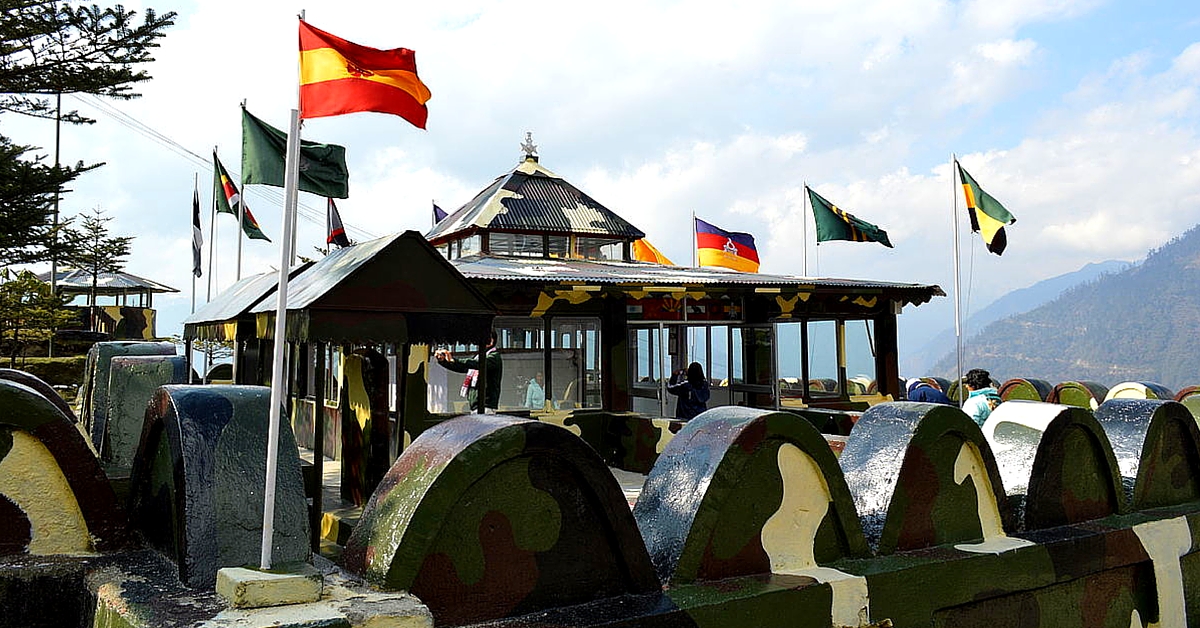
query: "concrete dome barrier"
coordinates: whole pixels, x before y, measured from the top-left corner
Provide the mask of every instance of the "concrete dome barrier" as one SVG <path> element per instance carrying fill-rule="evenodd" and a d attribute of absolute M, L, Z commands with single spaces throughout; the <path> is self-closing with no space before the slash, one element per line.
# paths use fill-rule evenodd
<path fill-rule="evenodd" d="M 858 512 L 867 541 L 879 555 L 949 544 L 1005 543 L 1007 532 L 1015 527 L 992 451 L 978 426 L 957 407 L 913 402 L 890 402 L 870 407 L 859 419 L 839 460 Z"/>
<path fill-rule="evenodd" d="M 675 584 L 765 573 L 803 573 L 841 558 L 869 555 L 849 492 L 830 446 L 808 421 L 791 413 L 732 407 L 710 409 L 688 422 L 666 447 L 646 481 L 633 512 L 660 579 Z"/>
<path fill-rule="evenodd" d="M 152 545 L 177 563 L 180 580 L 189 587 L 213 588 L 218 568 L 258 564 L 261 544 L 270 388 L 254 386 L 218 385 L 200 386 L 170 385 L 157 389 L 146 415 L 131 478 L 130 505 L 132 523 Z M 307 509 L 297 448 L 289 424 L 282 422 L 279 431 L 274 530 L 272 557 L 277 564 L 308 559 Z"/>
<path fill-rule="evenodd" d="M 342 556 L 345 567 L 385 590 L 409 590 L 430 608 L 439 624 L 450 625 L 512 616 L 624 594 L 660 592 L 660 586 L 620 487 L 594 450 L 566 429 L 548 423 L 499 415 L 465 415 L 429 428 L 398 458 L 368 502 Z"/>

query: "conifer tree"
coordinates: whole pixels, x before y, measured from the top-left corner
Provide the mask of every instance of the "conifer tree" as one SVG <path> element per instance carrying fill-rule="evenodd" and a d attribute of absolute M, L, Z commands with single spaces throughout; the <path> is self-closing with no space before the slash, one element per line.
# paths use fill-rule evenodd
<path fill-rule="evenodd" d="M 154 59 L 149 54 L 175 18 L 175 12 L 160 14 L 148 8 L 139 22 L 137 13 L 118 6 L 108 7 L 50 0 L 12 0 L 4 2 L 0 18 L 0 112 L 50 119 L 58 117 L 58 97 L 63 94 L 88 94 L 120 99 L 138 98 L 135 86 L 152 78 L 143 67 Z M 68 191 L 65 186 L 81 174 L 102 164 L 53 165 L 53 161 L 34 147 L 17 144 L 0 135 L 0 266 L 40 261 L 59 251 L 53 217 L 55 200 Z M 62 113 L 60 120 L 70 124 L 94 123 L 74 110 Z"/>

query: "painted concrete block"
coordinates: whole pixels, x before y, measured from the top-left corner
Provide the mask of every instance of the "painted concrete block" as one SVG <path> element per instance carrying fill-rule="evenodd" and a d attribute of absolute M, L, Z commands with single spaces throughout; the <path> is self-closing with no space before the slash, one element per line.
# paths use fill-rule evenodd
<path fill-rule="evenodd" d="M 839 460 L 869 543 L 879 555 L 951 544 L 1004 544 L 1016 525 L 993 454 L 979 427 L 956 407 L 912 402 L 891 402 L 870 407 L 857 422 Z"/>
<path fill-rule="evenodd" d="M 149 543 L 177 561 L 182 582 L 193 587 L 212 588 L 218 568 L 258 564 L 260 554 L 270 389 L 256 386 L 213 385 L 203 386 L 172 385 L 159 388 L 148 410 L 131 479 L 131 519 Z M 307 509 L 299 457 L 289 424 L 283 421 L 279 432 L 273 558 L 278 564 L 308 559 Z"/>
<path fill-rule="evenodd" d="M 66 416 L 39 391 L 11 380 L 0 379 L 0 554 L 77 554 L 115 549 L 123 546 L 127 540 L 123 513 L 118 508 L 111 488 L 82 436 Z"/>
<path fill-rule="evenodd" d="M 1115 398 L 1102 403 L 1095 413 L 1095 418 L 1103 427 L 1112 445 L 1131 510 L 1177 505 L 1200 500 L 1200 430 L 1188 409 L 1175 400 Z"/>
<path fill-rule="evenodd" d="M 111 358 L 107 402 L 107 417 L 101 458 L 119 468 L 130 469 L 136 452 L 147 407 L 155 391 L 162 385 L 186 383 L 186 359 L 182 356 L 120 356 Z"/>
<path fill-rule="evenodd" d="M 175 347 L 172 343 L 158 342 L 126 341 L 113 341 L 95 343 L 89 351 L 84 371 L 84 381 L 79 393 L 80 408 L 77 416 L 92 439 L 93 448 L 97 451 L 103 451 L 108 413 L 108 391 L 110 379 L 111 358 L 118 356 L 147 355 L 175 355 Z"/>
<path fill-rule="evenodd" d="M 765 573 L 795 573 L 847 557 L 868 555 L 851 497 L 830 446 L 808 420 L 795 414 L 734 407 L 712 408 L 686 423 L 668 444 L 649 475 L 633 512 L 658 574 L 665 583 L 680 584 Z"/>
<path fill-rule="evenodd" d="M 469 415 L 443 422 L 425 431 L 393 465 L 367 504 L 342 556 L 346 568 L 387 591 L 409 590 L 426 604 L 440 623 L 452 625 L 518 615 L 562 605 L 661 589 L 620 487 L 594 450 L 563 428 L 542 422 L 499 415 Z"/>
<path fill-rule="evenodd" d="M 228 566 L 217 571 L 216 592 L 229 601 L 230 605 L 237 608 L 254 608 L 314 602 L 320 599 L 323 581 L 320 572 L 314 567 L 306 563 L 281 565 L 270 571 Z"/>

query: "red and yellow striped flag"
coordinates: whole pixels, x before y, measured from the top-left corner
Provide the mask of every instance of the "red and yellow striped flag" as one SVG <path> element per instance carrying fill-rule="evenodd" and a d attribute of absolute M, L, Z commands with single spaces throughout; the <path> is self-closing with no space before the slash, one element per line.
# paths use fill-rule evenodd
<path fill-rule="evenodd" d="M 300 115 L 301 119 L 338 115 L 355 112 L 370 111 L 398 115 L 419 128 L 425 128 L 428 113 L 425 104 L 432 95 L 417 75 L 414 51 L 404 48 L 382 50 L 361 46 L 320 30 L 300 20 Z"/>

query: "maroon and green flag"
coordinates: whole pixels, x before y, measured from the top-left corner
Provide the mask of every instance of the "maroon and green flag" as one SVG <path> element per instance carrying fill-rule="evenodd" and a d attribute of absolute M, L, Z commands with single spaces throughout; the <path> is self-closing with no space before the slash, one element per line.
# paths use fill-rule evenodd
<path fill-rule="evenodd" d="M 246 236 L 251 239 L 270 240 L 262 231 L 252 213 L 243 201 L 240 193 L 214 150 L 213 154 L 214 170 L 213 194 L 217 213 L 226 213 L 237 216 L 240 211 L 244 211 L 244 217 L 242 221 L 243 230 Z"/>

